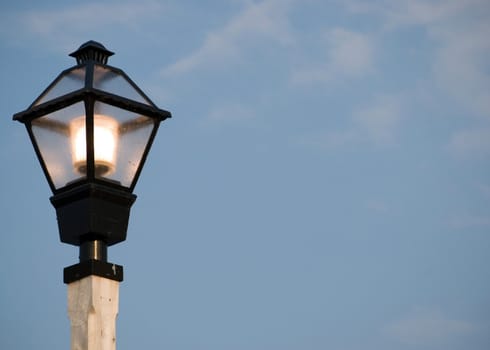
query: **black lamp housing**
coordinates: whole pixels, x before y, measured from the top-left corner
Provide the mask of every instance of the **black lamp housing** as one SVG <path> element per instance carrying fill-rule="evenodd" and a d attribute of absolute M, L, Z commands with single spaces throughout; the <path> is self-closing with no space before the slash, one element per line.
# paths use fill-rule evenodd
<path fill-rule="evenodd" d="M 63 71 L 25 111 L 16 114 L 12 117 L 25 125 L 36 153 L 53 194 L 50 200 L 56 209 L 61 242 L 80 246 L 80 261 L 74 275 L 67 279 L 66 272 L 74 267 L 65 269 L 65 280 L 78 279 L 88 274 L 94 274 L 94 266 L 102 266 L 103 271 L 116 275 L 116 271 L 103 264 L 107 258 L 107 247 L 125 240 L 131 206 L 136 198 L 133 191 L 160 123 L 171 116 L 170 112 L 158 108 L 122 70 L 108 65 L 107 60 L 113 53 L 97 42 L 91 40 L 69 55 L 76 58 L 77 65 Z M 112 278 L 122 280 L 122 267 L 118 276 Z"/>

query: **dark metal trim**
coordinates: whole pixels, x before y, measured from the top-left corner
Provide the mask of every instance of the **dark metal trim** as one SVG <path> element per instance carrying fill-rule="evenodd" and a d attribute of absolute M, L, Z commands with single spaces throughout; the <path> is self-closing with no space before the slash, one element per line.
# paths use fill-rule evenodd
<path fill-rule="evenodd" d="M 94 94 L 96 100 L 102 102 L 109 104 L 116 107 L 136 113 L 144 115 L 162 121 L 168 118 L 171 118 L 171 112 L 139 102 L 117 95 L 102 90 L 94 89 L 90 89 L 89 93 Z"/>
<path fill-rule="evenodd" d="M 84 178 L 77 179 L 71 182 L 60 188 L 53 191 L 54 196 L 55 195 L 70 191 L 84 185 L 87 186 L 92 184 L 95 186 L 101 186 L 123 192 L 130 193 L 129 187 L 122 186 L 119 182 L 104 178 L 95 178 L 89 181 L 86 177 Z"/>
<path fill-rule="evenodd" d="M 85 138 L 86 144 L 86 176 L 89 181 L 91 181 L 95 178 L 94 155 L 94 104 L 95 102 L 92 96 L 87 96 L 85 103 L 85 128 L 86 134 Z"/>
<path fill-rule="evenodd" d="M 63 275 L 63 283 L 68 284 L 77 281 L 89 276 L 93 275 L 105 278 L 116 281 L 121 282 L 123 281 L 123 266 L 102 261 L 98 260 L 87 260 L 77 264 L 69 266 L 64 268 Z"/>
<path fill-rule="evenodd" d="M 104 91 L 91 88 L 84 88 L 59 97 L 39 105 L 33 107 L 18 113 L 14 114 L 13 119 L 14 120 L 24 123 L 31 120 L 48 114 L 73 104 L 77 102 L 85 100 L 87 97 L 92 96 L 94 100 L 106 103 L 122 109 L 128 110 L 132 112 L 144 115 L 162 121 L 168 118 L 171 118 L 171 113 L 167 111 L 116 95 Z"/>
<path fill-rule="evenodd" d="M 97 239 L 93 239 L 89 240 L 85 240 L 80 243 L 79 256 L 80 261 L 97 260 L 107 262 L 107 245 L 104 241 Z"/>
<path fill-rule="evenodd" d="M 130 213 L 130 209 L 136 198 L 134 194 L 105 185 L 88 182 L 84 184 L 80 183 L 68 190 L 61 191 L 50 198 L 51 203 L 55 207 L 60 238 L 61 242 L 79 246 L 88 241 L 99 240 L 110 246 L 126 240 Z M 82 254 L 82 260 L 90 260 L 89 256 Z"/>
<path fill-rule="evenodd" d="M 87 93 L 87 89 L 83 88 L 70 93 L 59 97 L 41 104 L 17 113 L 13 115 L 13 119 L 20 122 L 25 123 L 33 119 L 38 118 L 76 103 L 84 100 L 85 96 Z"/>
<path fill-rule="evenodd" d="M 79 49 L 68 55 L 75 58 L 76 58 L 78 64 L 92 61 L 94 62 L 98 62 L 103 64 L 107 64 L 108 57 L 114 55 L 114 53 L 106 49 L 101 43 L 91 40 L 79 46 Z"/>
<path fill-rule="evenodd" d="M 56 207 L 70 203 L 81 198 L 92 197 L 100 198 L 123 205 L 132 205 L 136 199 L 137 196 L 129 192 L 127 188 L 117 185 L 111 186 L 111 184 L 104 181 L 94 181 L 82 180 L 73 184 L 73 187 L 64 187 L 56 192 L 50 199 L 53 205 Z"/>

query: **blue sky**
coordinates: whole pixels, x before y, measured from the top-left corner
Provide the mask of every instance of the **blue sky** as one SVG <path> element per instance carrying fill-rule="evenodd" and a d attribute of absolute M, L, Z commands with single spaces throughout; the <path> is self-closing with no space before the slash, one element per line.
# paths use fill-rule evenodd
<path fill-rule="evenodd" d="M 77 262 L 77 248 L 59 243 L 55 213 L 48 200 L 51 194 L 22 125 L 11 121 L 11 115 L 26 108 L 60 72 L 76 63 L 67 55 L 88 40 L 97 40 L 116 53 L 108 63 L 124 70 L 159 107 L 172 111 L 174 118 L 163 123 L 135 191 L 139 197 L 132 209 L 127 241 L 109 249 L 109 260 L 125 267 L 125 280 L 121 285 L 117 333 L 118 349 L 308 350 L 485 349 L 490 348 L 490 4 L 484 0 L 453 0 L 341 1 L 313 0 L 143 1 L 18 1 L 0 5 L 1 101 L 2 122 L 0 132 L 2 233 L 0 237 L 0 349 L 60 349 L 69 347 L 69 323 L 66 312 L 66 287 L 62 282 L 62 268 Z"/>

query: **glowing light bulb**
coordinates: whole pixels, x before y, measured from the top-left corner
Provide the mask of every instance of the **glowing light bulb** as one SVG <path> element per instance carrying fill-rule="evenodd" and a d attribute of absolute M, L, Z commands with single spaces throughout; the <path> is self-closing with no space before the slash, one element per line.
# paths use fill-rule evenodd
<path fill-rule="evenodd" d="M 104 176 L 112 174 L 116 167 L 116 156 L 118 133 L 118 124 L 116 120 L 110 117 L 104 115 L 94 114 L 94 156 L 95 176 Z M 79 117 L 72 121 L 70 125 L 71 138 L 72 142 L 72 158 L 75 171 L 81 174 L 86 174 L 87 168 L 86 155 L 87 157 L 86 142 L 85 117 Z"/>

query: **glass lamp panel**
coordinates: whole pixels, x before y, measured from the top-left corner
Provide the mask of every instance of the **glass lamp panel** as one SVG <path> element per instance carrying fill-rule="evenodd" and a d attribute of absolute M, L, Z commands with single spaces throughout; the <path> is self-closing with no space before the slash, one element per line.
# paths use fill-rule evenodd
<path fill-rule="evenodd" d="M 85 110 L 83 101 L 72 105 L 39 118 L 35 119 L 31 122 L 34 137 L 50 177 L 56 189 L 63 187 L 72 182 L 86 177 L 84 172 L 80 172 L 75 165 L 75 155 L 73 151 L 72 138 L 72 126 L 73 120 L 85 115 Z"/>
<path fill-rule="evenodd" d="M 81 68 L 77 68 L 70 71 L 60 78 L 58 82 L 57 82 L 46 91 L 35 101 L 34 105 L 38 105 L 48 101 L 80 89 L 85 86 L 85 67 Z"/>
<path fill-rule="evenodd" d="M 116 182 L 125 187 L 130 187 L 136 174 L 149 141 L 152 131 L 155 126 L 155 122 L 152 118 L 135 113 L 107 104 L 100 102 L 95 102 L 94 127 L 94 158 L 97 167 L 98 158 L 96 154 L 103 155 L 112 162 L 108 167 L 106 172 L 96 172 L 95 177 Z M 97 124 L 101 128 L 97 137 Z"/>
<path fill-rule="evenodd" d="M 133 100 L 144 104 L 151 105 L 150 101 L 149 101 L 136 89 L 130 83 L 125 76 L 106 67 L 98 65 L 95 65 L 94 73 L 94 77 L 93 88 L 101 90 Z"/>

